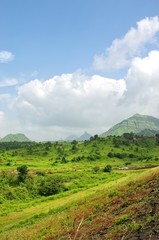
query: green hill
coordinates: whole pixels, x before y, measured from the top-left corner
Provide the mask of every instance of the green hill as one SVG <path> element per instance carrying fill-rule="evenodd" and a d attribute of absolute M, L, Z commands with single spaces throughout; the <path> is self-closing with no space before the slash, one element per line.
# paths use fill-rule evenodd
<path fill-rule="evenodd" d="M 159 134 L 159 130 L 157 130 L 145 129 L 137 133 L 138 136 L 156 136 L 154 135 Z"/>
<path fill-rule="evenodd" d="M 127 119 L 126 119 L 119 123 L 115 125 L 106 132 L 102 134 L 101 133 L 101 137 L 104 137 L 112 135 L 120 136 L 121 135 L 124 133 L 128 133 L 132 132 L 137 134 L 141 132 L 142 133 L 143 133 L 143 131 L 147 129 L 150 134 L 150 131 L 159 131 L 159 119 L 156 118 L 152 116 L 136 114 L 131 117 Z M 144 132 L 145 133 L 146 133 L 146 131 Z"/>
<path fill-rule="evenodd" d="M 24 134 L 20 133 L 16 134 L 9 134 L 5 136 L 5 137 L 0 140 L 0 142 L 30 142 L 31 140 L 27 138 Z"/>

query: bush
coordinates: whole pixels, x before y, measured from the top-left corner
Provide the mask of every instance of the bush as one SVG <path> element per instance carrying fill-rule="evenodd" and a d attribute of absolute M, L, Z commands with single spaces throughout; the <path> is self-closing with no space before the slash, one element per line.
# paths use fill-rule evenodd
<path fill-rule="evenodd" d="M 18 175 L 18 180 L 17 178 L 18 182 L 24 182 L 26 178 L 28 171 L 28 167 L 26 165 L 22 165 L 22 166 L 17 167 Z"/>
<path fill-rule="evenodd" d="M 40 181 L 38 191 L 41 196 L 48 196 L 59 193 L 60 192 L 64 190 L 65 188 L 63 181 L 59 176 L 51 176 L 43 178 Z"/>
<path fill-rule="evenodd" d="M 37 173 L 36 174 L 39 176 L 45 176 L 45 172 L 40 170 L 39 170 L 35 172 Z"/>
<path fill-rule="evenodd" d="M 110 152 L 106 155 L 110 158 L 113 158 L 114 157 L 114 153 L 112 152 Z"/>
<path fill-rule="evenodd" d="M 61 163 L 67 163 L 69 161 L 63 156 L 61 160 Z"/>
<path fill-rule="evenodd" d="M 16 193 L 14 188 L 8 187 L 4 192 L 4 197 L 8 200 L 13 200 L 17 198 Z"/>
<path fill-rule="evenodd" d="M 100 168 L 99 166 L 95 166 L 93 169 L 93 170 L 95 173 L 99 172 Z"/>
<path fill-rule="evenodd" d="M 14 189 L 14 191 L 16 196 L 16 200 L 17 199 L 23 200 L 28 198 L 29 196 L 29 194 L 27 188 L 24 186 L 19 186 Z"/>
<path fill-rule="evenodd" d="M 111 172 L 112 170 L 112 166 L 110 165 L 108 165 L 104 167 L 103 171 L 106 172 Z"/>
<path fill-rule="evenodd" d="M 131 162 L 125 162 L 125 166 L 131 165 Z"/>

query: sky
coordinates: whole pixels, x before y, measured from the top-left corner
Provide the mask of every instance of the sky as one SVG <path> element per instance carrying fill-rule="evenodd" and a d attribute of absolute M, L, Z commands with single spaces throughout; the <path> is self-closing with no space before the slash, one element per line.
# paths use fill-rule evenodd
<path fill-rule="evenodd" d="M 25 133 L 31 140 L 40 141 L 52 141 L 65 138 L 73 134 L 79 136 L 85 131 L 93 135 L 103 133 L 115 124 L 137 113 L 153 116 L 159 118 L 159 20 L 158 12 L 159 8 L 159 0 L 41 0 L 0 0 L 0 119 L 0 138 L 10 133 Z"/>

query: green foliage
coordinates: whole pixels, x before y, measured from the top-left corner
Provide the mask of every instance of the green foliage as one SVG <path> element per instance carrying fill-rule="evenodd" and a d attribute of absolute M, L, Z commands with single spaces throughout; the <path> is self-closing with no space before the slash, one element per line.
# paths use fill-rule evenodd
<path fill-rule="evenodd" d="M 63 181 L 59 176 L 48 176 L 50 177 L 41 178 L 39 182 L 39 184 L 38 191 L 41 196 L 48 196 L 59 193 L 60 192 L 64 190 L 65 188 Z"/>
<path fill-rule="evenodd" d="M 123 136 L 125 139 L 129 140 L 133 140 L 134 136 L 134 133 L 132 132 L 128 133 L 124 133 Z"/>
<path fill-rule="evenodd" d="M 18 180 L 17 178 L 18 182 L 24 182 L 26 178 L 28 171 L 28 167 L 26 165 L 22 165 L 22 166 L 17 167 L 18 175 Z"/>
<path fill-rule="evenodd" d="M 119 148 L 121 143 L 121 139 L 118 137 L 114 137 L 113 139 L 113 143 L 115 148 Z"/>
<path fill-rule="evenodd" d="M 95 166 L 93 169 L 94 172 L 96 173 L 100 171 L 100 167 L 99 166 Z"/>
<path fill-rule="evenodd" d="M 112 152 L 108 152 L 107 156 L 110 158 L 113 158 L 114 157 L 114 153 Z"/>
<path fill-rule="evenodd" d="M 112 170 L 112 166 L 110 165 L 106 165 L 103 170 L 105 172 L 111 172 Z"/>
<path fill-rule="evenodd" d="M 39 170 L 35 172 L 37 173 L 36 174 L 39 176 L 45 176 L 47 174 L 43 171 Z"/>
<path fill-rule="evenodd" d="M 61 160 L 61 163 L 67 163 L 68 162 L 67 159 L 63 156 Z"/>

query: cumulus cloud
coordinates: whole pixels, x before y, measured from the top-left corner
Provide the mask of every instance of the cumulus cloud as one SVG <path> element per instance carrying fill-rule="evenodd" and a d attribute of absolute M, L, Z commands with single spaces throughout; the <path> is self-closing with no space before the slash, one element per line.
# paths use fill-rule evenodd
<path fill-rule="evenodd" d="M 151 51 L 146 57 L 142 58 L 140 57 L 134 58 L 128 71 L 125 77 L 119 80 L 103 77 L 98 75 L 88 76 L 78 73 L 68 74 L 64 74 L 60 76 L 54 76 L 53 78 L 43 81 L 36 79 L 29 82 L 23 85 L 18 88 L 18 94 L 14 102 L 13 106 L 19 115 L 20 124 L 25 128 L 34 130 L 34 135 L 53 136 L 67 136 L 70 132 L 78 134 L 78 130 L 82 131 L 87 130 L 94 134 L 105 131 L 114 124 L 138 112 L 142 114 L 155 115 L 153 116 L 159 117 L 158 108 L 159 110 L 159 94 L 158 96 L 159 83 L 158 79 L 159 73 L 159 51 Z"/>
<path fill-rule="evenodd" d="M 5 50 L 1 51 L 0 52 L 0 63 L 5 63 L 13 60 L 14 58 L 14 56 L 11 52 L 7 51 L 3 51 Z"/>
<path fill-rule="evenodd" d="M 140 54 L 146 44 L 149 44 L 155 41 L 155 37 L 156 35 L 159 31 L 159 17 L 149 17 L 151 18 L 147 18 L 140 20 L 142 21 L 137 22 L 137 27 L 135 28 L 131 28 L 122 38 L 114 40 L 109 48 L 107 48 L 105 53 L 98 55 L 95 56 L 93 66 L 94 64 L 95 69 L 103 70 L 118 69 L 120 69 L 130 65 L 132 59 Z"/>
<path fill-rule="evenodd" d="M 159 117 L 158 108 L 159 110 L 159 96 L 158 92 L 159 86 L 159 51 L 152 51 L 144 58 L 140 58 L 138 57 L 133 59 L 129 70 L 125 79 L 127 87 L 127 91 L 124 98 L 123 107 L 130 107 L 138 110 L 138 112 L 152 115 L 157 116 Z"/>
<path fill-rule="evenodd" d="M 18 96 L 14 104 L 22 121 L 26 121 L 37 125 L 46 126 L 70 127 L 73 128 L 77 127 L 88 128 L 103 125 L 106 121 L 111 122 L 111 112 L 115 110 L 116 112 L 116 105 L 121 98 L 126 88 L 124 79 L 116 80 L 96 75 L 90 77 L 85 75 L 74 73 L 76 74 L 64 74 L 60 76 L 55 76 L 51 79 L 44 81 L 43 82 L 37 79 L 21 86 L 18 90 Z"/>

